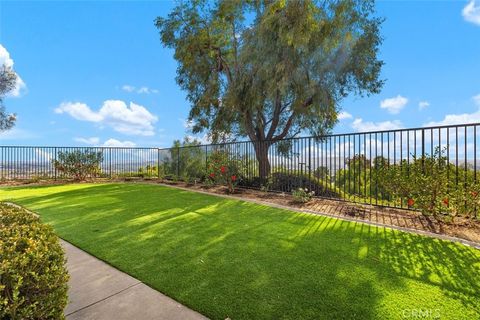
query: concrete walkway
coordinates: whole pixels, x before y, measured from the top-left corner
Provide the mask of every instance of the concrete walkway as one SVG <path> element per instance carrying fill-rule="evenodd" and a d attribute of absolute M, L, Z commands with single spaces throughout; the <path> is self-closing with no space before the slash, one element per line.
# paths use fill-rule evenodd
<path fill-rule="evenodd" d="M 65 311 L 66 319 L 100 319 L 105 320 L 140 319 L 181 319 L 189 320 L 206 319 L 205 317 L 144 284 L 138 280 L 116 269 L 67 242 L 62 240 L 60 241 L 66 252 L 68 271 L 70 275 L 69 288 L 69 303 Z"/>

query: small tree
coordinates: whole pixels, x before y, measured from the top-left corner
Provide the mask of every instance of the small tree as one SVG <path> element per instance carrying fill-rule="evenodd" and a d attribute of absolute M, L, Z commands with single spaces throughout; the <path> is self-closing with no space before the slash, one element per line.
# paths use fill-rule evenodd
<path fill-rule="evenodd" d="M 77 150 L 73 151 L 58 152 L 57 160 L 53 160 L 54 168 L 68 177 L 72 178 L 76 181 L 82 181 L 89 177 L 96 177 L 100 172 L 100 165 L 103 160 L 103 153 L 94 151 L 84 150 L 86 151 Z"/>

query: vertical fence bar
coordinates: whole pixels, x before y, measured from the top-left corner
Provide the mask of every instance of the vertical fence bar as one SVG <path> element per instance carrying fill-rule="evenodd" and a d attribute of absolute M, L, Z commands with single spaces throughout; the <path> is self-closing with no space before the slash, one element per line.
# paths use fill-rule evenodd
<path fill-rule="evenodd" d="M 473 156 L 474 166 L 473 164 L 474 170 L 474 186 L 477 186 L 477 125 L 474 125 L 473 128 L 473 135 L 474 139 L 473 146 Z M 475 218 L 478 218 L 478 208 L 479 207 L 475 206 L 474 211 Z M 477 197 L 479 196 L 477 192 Z"/>
<path fill-rule="evenodd" d="M 425 169 L 425 131 L 426 130 L 422 129 L 421 134 L 421 145 L 422 151 L 421 155 L 422 159 L 422 170 L 424 173 Z"/>
<path fill-rule="evenodd" d="M 54 150 L 54 180 L 57 180 L 57 168 L 56 164 L 57 160 L 57 147 L 55 147 Z"/>

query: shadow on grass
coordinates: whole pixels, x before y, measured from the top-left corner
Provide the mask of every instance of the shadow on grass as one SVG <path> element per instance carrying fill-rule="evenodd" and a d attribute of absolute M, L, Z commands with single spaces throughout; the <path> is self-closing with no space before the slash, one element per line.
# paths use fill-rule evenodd
<path fill-rule="evenodd" d="M 480 318 L 480 254 L 477 250 L 454 243 L 362 224 L 273 208 L 246 202 L 215 197 L 161 186 L 133 184 L 79 185 L 0 189 L 0 199 L 10 199 L 40 213 L 43 221 L 52 224 L 60 236 L 67 240 L 183 303 L 212 318 L 257 319 L 287 318 L 292 319 L 367 319 L 402 318 L 406 309 L 438 310 L 444 319 L 469 318 Z"/>

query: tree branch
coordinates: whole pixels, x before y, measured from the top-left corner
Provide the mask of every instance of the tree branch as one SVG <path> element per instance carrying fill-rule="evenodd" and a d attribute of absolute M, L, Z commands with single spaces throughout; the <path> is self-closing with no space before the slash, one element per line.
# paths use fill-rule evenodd
<path fill-rule="evenodd" d="M 279 90 L 277 88 L 275 99 L 275 107 L 271 125 L 267 134 L 267 140 L 273 139 L 272 138 L 277 128 L 279 121 L 282 107 Z"/>
<path fill-rule="evenodd" d="M 294 117 L 295 119 L 296 113 L 294 112 L 293 111 L 286 123 L 281 133 L 272 139 L 273 141 L 277 141 L 285 138 L 287 135 L 293 123 Z"/>

